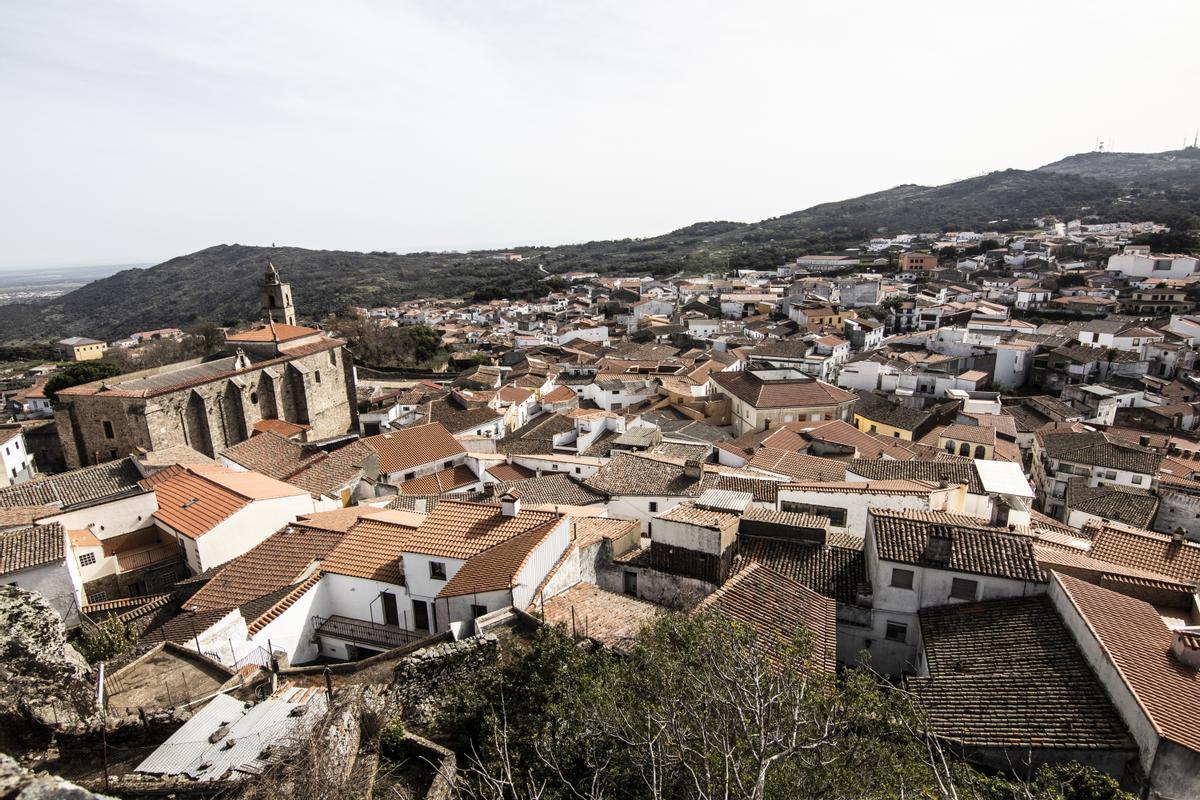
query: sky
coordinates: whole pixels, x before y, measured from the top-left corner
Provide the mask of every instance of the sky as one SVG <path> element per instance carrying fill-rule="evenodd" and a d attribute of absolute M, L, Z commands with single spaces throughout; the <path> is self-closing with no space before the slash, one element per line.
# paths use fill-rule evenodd
<path fill-rule="evenodd" d="M 1105 142 L 1107 150 L 1156 151 L 1179 148 L 1200 126 L 1200 73 L 1193 54 L 1200 7 L 1194 0 L 1129 2 L 763 2 L 547 1 L 232 2 L 0 0 L 0 268 L 154 262 L 222 243 L 406 252 L 555 244 L 660 234 L 702 220 L 754 221 L 904 183 L 938 184 L 1008 167 L 1032 168 Z"/>

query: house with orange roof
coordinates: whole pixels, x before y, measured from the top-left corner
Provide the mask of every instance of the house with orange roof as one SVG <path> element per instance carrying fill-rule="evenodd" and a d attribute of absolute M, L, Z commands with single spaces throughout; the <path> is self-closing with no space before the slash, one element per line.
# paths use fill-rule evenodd
<path fill-rule="evenodd" d="M 424 476 L 463 465 L 467 460 L 467 451 L 440 422 L 432 422 L 364 438 L 360 440 L 376 454 L 380 482 L 394 486 Z"/>
<path fill-rule="evenodd" d="M 143 486 L 153 491 L 159 508 L 152 514 L 155 525 L 175 540 L 190 570 L 196 574 L 225 563 L 246 552 L 284 525 L 300 516 L 322 510 L 309 492 L 302 488 L 250 471 L 235 471 L 223 466 L 172 466 L 154 474 L 142 482 Z"/>

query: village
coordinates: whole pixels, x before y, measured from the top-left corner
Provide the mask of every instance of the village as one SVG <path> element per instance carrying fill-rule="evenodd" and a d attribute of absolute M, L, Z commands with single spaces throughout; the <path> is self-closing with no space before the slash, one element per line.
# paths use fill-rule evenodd
<path fill-rule="evenodd" d="M 100 699 L 107 736 L 139 743 L 118 768 L 81 755 L 75 781 L 124 796 L 208 796 L 261 774 L 283 732 L 311 727 L 344 698 L 378 706 L 379 675 L 408 675 L 407 691 L 438 692 L 425 673 L 441 659 L 477 655 L 550 626 L 589 646 L 619 652 L 662 615 L 715 614 L 746 626 L 773 648 L 803 632 L 814 644 L 808 663 L 819 674 L 868 669 L 918 700 L 937 739 L 983 769 L 1081 762 L 1150 797 L 1180 798 L 1200 795 L 1200 313 L 1200 259 L 1135 242 L 1169 232 L 1154 221 L 1092 224 L 1043 218 L 1035 231 L 901 234 L 759 270 L 661 279 L 582 272 L 547 276 L 545 296 L 529 300 L 429 298 L 353 312 L 376 329 L 425 325 L 440 337 L 441 363 L 404 370 L 359 362 L 352 344 L 293 304 L 286 264 L 262 264 L 259 322 L 223 332 L 221 352 L 46 391 L 65 364 L 90 361 L 187 335 L 179 327 L 134 333 L 112 342 L 78 336 L 58 342 L 60 362 L 31 366 L 4 399 L 8 421 L 0 425 L 0 614 L 14 638 L 28 609 L 56 621 L 48 649 L 82 641 L 102 655 L 69 678 Z M 41 732 L 96 727 L 33 679 L 22 715 Z M 427 796 L 452 782 L 456 754 L 413 732 L 405 746 L 425 755 Z M 328 756 L 352 771 L 359 726 L 347 725 Z M 66 775 L 72 759 L 60 752 L 54 768 Z M 533 257 L 497 254 L 515 268 Z"/>

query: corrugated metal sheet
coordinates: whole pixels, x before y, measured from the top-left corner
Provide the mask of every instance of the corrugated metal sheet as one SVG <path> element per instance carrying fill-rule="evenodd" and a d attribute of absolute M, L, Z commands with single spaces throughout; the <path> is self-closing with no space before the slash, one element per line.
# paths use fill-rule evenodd
<path fill-rule="evenodd" d="M 713 510 L 726 511 L 736 513 L 744 513 L 753 500 L 753 496 L 747 492 L 739 492 L 730 490 L 708 489 L 703 492 L 695 502 L 696 506 Z"/>
<path fill-rule="evenodd" d="M 167 775 L 185 775 L 199 781 L 232 780 L 263 771 L 264 763 L 260 757 L 268 745 L 281 743 L 299 728 L 311 727 L 325 710 L 325 695 L 313 689 L 288 688 L 269 699 L 249 707 L 227 695 L 218 695 L 138 766 L 136 771 Z M 224 725 L 230 726 L 215 742 L 209 740 Z M 302 714 L 292 716 L 293 709 L 302 708 Z"/>

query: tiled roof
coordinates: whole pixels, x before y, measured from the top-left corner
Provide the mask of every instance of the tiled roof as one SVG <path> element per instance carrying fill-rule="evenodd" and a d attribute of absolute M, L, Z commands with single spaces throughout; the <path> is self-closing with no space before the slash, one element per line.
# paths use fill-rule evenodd
<path fill-rule="evenodd" d="M 924 461 L 920 460 L 896 461 L 854 459 L 847 463 L 847 472 L 869 480 L 897 480 L 902 479 L 938 482 L 944 477 L 951 483 L 966 484 L 971 494 L 985 494 L 982 483 L 972 462 L 952 460 L 942 461 Z"/>
<path fill-rule="evenodd" d="M 303 491 L 296 487 L 254 472 L 237 472 L 224 467 L 208 466 L 176 467 L 165 469 L 144 480 L 142 484 L 156 493 L 159 509 L 153 513 L 156 519 L 192 538 L 197 538 L 254 501 L 301 495 Z"/>
<path fill-rule="evenodd" d="M 804 491 L 855 494 L 882 494 L 911 495 L 916 494 L 927 495 L 939 488 L 939 484 L 930 481 L 910 480 L 853 481 L 801 482 L 784 484 L 786 488 Z"/>
<path fill-rule="evenodd" d="M 854 415 L 865 417 L 869 420 L 908 431 L 917 431 L 930 422 L 932 418 L 932 414 L 897 403 L 871 392 L 862 392 L 854 409 Z"/>
<path fill-rule="evenodd" d="M 280 419 L 263 419 L 254 423 L 252 430 L 256 433 L 272 432 L 282 436 L 289 437 L 311 429 L 310 425 L 291 422 Z"/>
<path fill-rule="evenodd" d="M 289 590 L 268 607 L 252 618 L 247 618 L 249 635 L 254 635 L 265 627 L 290 607 L 301 597 L 316 586 L 320 579 L 320 573 L 315 573 Z M 244 608 L 242 616 L 247 616 Z"/>
<path fill-rule="evenodd" d="M 1158 472 L 1163 456 L 1148 449 L 1127 443 L 1100 432 L 1042 432 L 1037 434 L 1046 455 L 1053 459 L 1117 470 L 1121 470 L 1152 475 Z"/>
<path fill-rule="evenodd" d="M 633 530 L 641 530 L 637 520 L 599 517 L 573 517 L 572 522 L 574 530 L 575 545 L 580 548 L 588 547 L 604 539 L 617 539 L 627 534 Z"/>
<path fill-rule="evenodd" d="M 757 478 L 719 473 L 705 472 L 698 490 L 701 493 L 710 489 L 749 493 L 755 501 L 775 504 L 779 482 L 765 476 Z"/>
<path fill-rule="evenodd" d="M 985 445 L 996 445 L 996 429 L 991 427 L 960 424 L 956 423 L 947 426 L 939 432 L 939 436 L 961 442 L 966 442 Z"/>
<path fill-rule="evenodd" d="M 811 637 L 814 664 L 822 671 L 833 673 L 836 668 L 836 602 L 756 561 L 743 561 L 736 573 L 697 606 L 696 612 L 712 611 L 750 626 L 758 646 L 762 648 L 768 658 L 777 663 L 785 662 L 785 652 L 799 637 L 806 634 Z"/>
<path fill-rule="evenodd" d="M 928 714 L 931 732 L 942 738 L 972 747 L 1024 747 L 1071 750 L 1136 749 L 1115 709 L 1048 598 L 1040 596 L 925 609 L 920 612 L 921 631 L 930 676 L 909 679 L 908 684 Z"/>
<path fill-rule="evenodd" d="M 561 517 L 551 512 L 522 509 L 516 516 L 504 516 L 500 506 L 447 500 L 441 500 L 426 517 L 421 526 L 406 539 L 405 551 L 451 558 L 466 559 L 501 542 Z"/>
<path fill-rule="evenodd" d="M 497 443 L 497 450 L 502 453 L 519 454 L 549 454 L 554 452 L 553 440 L 554 436 L 572 431 L 576 428 L 573 420 L 559 413 L 540 415 L 506 436 Z"/>
<path fill-rule="evenodd" d="M 719 386 L 731 394 L 757 408 L 816 408 L 852 403 L 858 399 L 855 394 L 812 378 L 777 381 L 762 381 L 749 371 L 711 373 L 710 377 Z"/>
<path fill-rule="evenodd" d="M 258 325 L 247 330 L 227 335 L 225 341 L 258 343 L 269 342 L 282 342 L 320 334 L 318 330 L 305 327 L 272 322 Z"/>
<path fill-rule="evenodd" d="M 405 538 L 414 530 L 408 527 L 366 518 L 355 525 L 327 555 L 320 567 L 324 572 L 374 580 L 400 586 L 405 584 L 401 557 L 405 547 Z"/>
<path fill-rule="evenodd" d="M 322 560 L 341 541 L 342 533 L 309 527 L 297 523 L 285 527 L 242 555 L 219 568 L 201 589 L 185 602 L 189 608 L 195 604 L 201 610 L 227 609 L 236 607 L 300 581 L 308 574 L 313 562 Z"/>
<path fill-rule="evenodd" d="M 518 464 L 501 463 L 485 470 L 497 481 L 512 481 L 535 477 L 536 471 Z"/>
<path fill-rule="evenodd" d="M 0 507 L 58 505 L 66 509 L 115 498 L 138 494 L 144 491 L 139 485 L 142 475 L 131 457 L 67 472 L 38 480 L 30 481 L 0 490 Z"/>
<path fill-rule="evenodd" d="M 536 601 L 530 610 L 542 611 L 546 624 L 562 626 L 569 632 L 595 640 L 604 646 L 620 651 L 629 645 L 642 628 L 665 611 L 659 606 L 631 596 L 605 591 L 589 583 L 578 583 L 565 591 L 540 602 Z"/>
<path fill-rule="evenodd" d="M 657 515 L 656 519 L 689 525 L 719 530 L 737 526 L 740 519 L 740 514 L 736 512 L 710 509 L 694 505 L 688 501 L 676 505 L 668 510 Z"/>
<path fill-rule="evenodd" d="M 1137 701 L 1161 736 L 1193 751 L 1200 751 L 1200 674 L 1196 670 L 1183 668 L 1170 653 L 1172 634 L 1152 605 L 1122 594 L 1096 586 L 1066 575 L 1056 574 L 1055 578 Z"/>
<path fill-rule="evenodd" d="M 400 483 L 398 487 L 401 494 L 420 496 L 436 495 L 457 490 L 478 483 L 480 479 L 469 466 L 463 464 L 444 469 Z"/>
<path fill-rule="evenodd" d="M 309 450 L 299 443 L 273 432 L 265 432 L 251 437 L 222 451 L 221 456 L 243 467 L 280 480 L 285 480 L 308 464 L 321 458 L 323 454 L 319 451 Z"/>
<path fill-rule="evenodd" d="M 451 459 L 466 452 L 462 445 L 439 423 L 434 422 L 365 438 L 361 441 L 372 449 L 378 456 L 380 473 L 387 474 L 404 471 L 421 465 Z"/>
<path fill-rule="evenodd" d="M 1102 519 L 1113 520 L 1141 528 L 1148 527 L 1153 521 L 1159 506 L 1159 498 L 1148 490 L 1115 485 L 1089 487 L 1085 478 L 1073 478 L 1068 481 L 1065 502 L 1068 509 L 1093 515 Z"/>
<path fill-rule="evenodd" d="M 669 460 L 647 457 L 642 455 L 619 453 L 584 482 L 588 487 L 607 495 L 694 496 L 699 493 L 700 477 L 692 478 L 684 475 L 684 466 Z"/>
<path fill-rule="evenodd" d="M 567 386 L 555 386 L 555 388 L 543 396 L 542 403 L 560 403 L 569 401 L 574 399 L 578 396 Z"/>
<path fill-rule="evenodd" d="M 339 490 L 362 476 L 367 463 L 375 457 L 374 451 L 362 441 L 357 441 L 348 444 L 332 452 L 324 453 L 319 458 L 306 462 L 302 468 L 286 478 L 287 482 L 305 489 L 317 496 L 324 494 L 332 496 Z"/>
<path fill-rule="evenodd" d="M 854 604 L 860 587 L 866 583 L 865 561 L 862 549 L 815 545 L 742 535 L 739 540 L 740 557 L 751 561 L 758 562 L 824 596 L 845 604 Z"/>
<path fill-rule="evenodd" d="M 1144 570 L 1171 577 L 1193 584 L 1200 584 L 1200 545 L 1192 542 L 1173 542 L 1170 536 L 1149 531 L 1110 524 L 1085 527 L 1085 533 L 1095 530 L 1090 555 L 1094 558 Z"/>
<path fill-rule="evenodd" d="M 557 520 L 550 520 L 540 526 L 501 542 L 469 558 L 439 592 L 437 597 L 451 597 L 483 592 L 497 591 L 511 588 L 517 574 L 521 569 L 534 549 L 540 545 L 558 524 Z"/>
<path fill-rule="evenodd" d="M 918 512 L 900 511 L 873 508 L 868 511 L 873 525 L 875 547 L 879 559 L 945 570 L 987 575 L 1032 582 L 1044 582 L 1047 578 L 1038 565 L 1029 536 L 1010 533 L 1002 529 L 989 528 L 984 520 L 954 514 L 923 515 Z M 951 538 L 950 552 L 945 560 L 931 560 L 926 557 L 926 549 L 931 533 L 938 533 Z"/>
<path fill-rule="evenodd" d="M 231 356 L 154 374 L 136 373 L 120 378 L 102 380 L 66 388 L 59 392 L 60 396 L 95 396 L 137 398 L 160 396 L 191 387 L 211 383 L 248 372 L 255 372 L 274 365 L 287 363 L 297 358 L 341 347 L 347 343 L 342 340 L 323 337 L 316 341 L 294 345 L 287 348 L 279 347 L 279 357 L 249 363 L 239 367 L 237 358 Z"/>
<path fill-rule="evenodd" d="M 845 462 L 783 450 L 765 447 L 755 452 L 749 463 L 750 467 L 785 475 L 793 480 L 812 481 L 842 480 L 845 476 L 846 468 Z"/>
<path fill-rule="evenodd" d="M 496 485 L 495 490 L 497 496 L 512 489 L 519 489 L 524 502 L 531 505 L 550 506 L 560 505 L 583 506 L 604 502 L 605 496 L 563 473 L 551 472 L 538 477 L 503 481 Z"/>
<path fill-rule="evenodd" d="M 58 561 L 63 561 L 65 557 L 65 531 L 60 523 L 52 523 L 0 533 L 0 574 L 6 574 Z"/>

